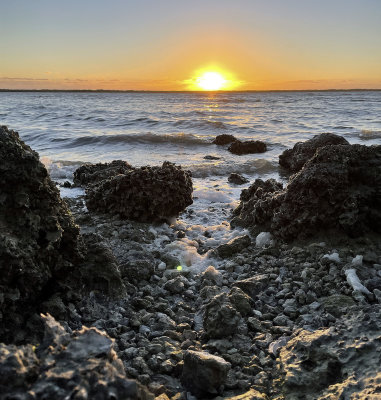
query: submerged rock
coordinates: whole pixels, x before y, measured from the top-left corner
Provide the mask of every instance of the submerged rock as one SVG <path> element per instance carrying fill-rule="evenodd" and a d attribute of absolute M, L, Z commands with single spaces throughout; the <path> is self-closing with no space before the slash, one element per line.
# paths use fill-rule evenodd
<path fill-rule="evenodd" d="M 193 203 L 192 196 L 193 189 L 192 184 L 191 175 L 189 171 L 185 171 L 180 167 L 168 162 L 164 162 L 162 167 L 143 167 L 129 170 L 123 173 L 102 181 L 98 184 L 93 186 L 89 186 L 86 191 L 86 204 L 89 210 L 106 213 L 137 221 L 145 222 L 160 221 L 177 216 L 188 206 Z"/>
<path fill-rule="evenodd" d="M 308 161 L 299 173 L 292 176 L 285 190 L 280 190 L 281 186 L 272 180 L 266 181 L 256 180 L 253 185 L 241 193 L 241 205 L 234 211 L 235 217 L 233 224 L 256 227 L 262 230 L 270 230 L 275 236 L 288 240 L 298 237 L 305 237 L 310 236 L 320 231 L 329 229 L 344 232 L 353 238 L 370 231 L 381 232 L 381 146 L 343 145 L 332 145 L 318 149 L 313 158 Z"/>
<path fill-rule="evenodd" d="M 215 356 L 205 352 L 189 350 L 185 352 L 184 359 L 184 364 L 181 379 L 184 386 L 195 395 L 199 398 L 212 397 L 222 393 L 229 369 L 230 369 L 231 365 L 221 357 Z"/>
<path fill-rule="evenodd" d="M 86 186 L 89 184 L 95 184 L 120 174 L 124 174 L 133 169 L 133 167 L 125 161 L 119 160 L 115 160 L 109 163 L 85 164 L 80 167 L 74 172 L 74 176 L 73 180 L 75 185 L 80 186 Z"/>
<path fill-rule="evenodd" d="M 316 135 L 311 139 L 304 142 L 296 143 L 292 149 L 288 149 L 283 152 L 279 157 L 279 164 L 291 172 L 296 172 L 302 169 L 304 165 L 309 159 L 313 157 L 317 149 L 321 147 L 335 145 L 348 145 L 349 143 L 347 140 L 340 136 L 330 133 L 321 133 L 323 134 Z"/>
<path fill-rule="evenodd" d="M 228 149 L 231 153 L 238 155 L 250 154 L 257 153 L 262 153 L 267 151 L 267 147 L 265 143 L 261 141 L 248 141 L 242 142 L 237 140 L 230 145 Z"/>
<path fill-rule="evenodd" d="M 42 317 L 45 324 L 45 333 L 44 340 L 38 348 L 32 345 L 18 346 L 0 344 L 0 388 L 1 398 L 40 399 L 40 398 L 62 400 L 70 398 L 119 399 L 128 399 L 153 400 L 154 396 L 145 388 L 134 380 L 127 379 L 122 362 L 117 356 L 114 350 L 114 341 L 109 337 L 95 328 L 89 328 L 85 327 L 71 335 L 65 332 L 62 326 L 48 315 Z M 24 395 L 28 392 L 28 396 Z"/>
<path fill-rule="evenodd" d="M 82 242 L 79 236 L 79 228 L 74 222 L 65 202 L 60 198 L 59 191 L 51 180 L 45 167 L 39 160 L 39 155 L 19 139 L 18 133 L 3 126 L 0 129 L 0 282 L 1 301 L 0 306 L 0 338 L 6 341 L 20 341 L 24 339 L 23 332 L 20 328 L 31 318 L 41 302 L 45 300 L 53 293 L 61 288 L 66 291 L 68 286 L 78 285 L 81 280 L 81 274 L 78 266 L 82 258 Z"/>

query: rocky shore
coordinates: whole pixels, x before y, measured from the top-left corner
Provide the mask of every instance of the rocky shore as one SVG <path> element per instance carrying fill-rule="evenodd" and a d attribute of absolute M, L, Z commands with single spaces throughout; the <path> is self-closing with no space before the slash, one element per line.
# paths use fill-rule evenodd
<path fill-rule="evenodd" d="M 137 169 L 122 161 L 86 167 L 76 173 L 74 183 L 86 187 L 86 196 L 64 201 L 35 153 L 19 139 L 16 132 L 0 127 L 0 288 L 0 399 L 257 399 L 378 399 L 381 392 L 381 180 L 381 146 L 352 146 L 332 137 L 315 138 L 304 146 L 300 145 L 280 157 L 292 174 L 286 188 L 274 181 L 256 181 L 242 193 L 240 205 L 234 214 L 233 223 L 246 225 L 251 233 L 209 250 L 210 265 L 202 271 L 185 266 L 159 242 L 159 231 L 167 246 L 182 238 L 185 233 L 176 226 L 162 225 L 162 221 L 181 212 L 190 204 L 192 187 L 190 173 L 168 163 L 161 167 Z M 153 201 L 142 208 L 143 191 Z M 297 163 L 283 160 L 299 154 Z"/>

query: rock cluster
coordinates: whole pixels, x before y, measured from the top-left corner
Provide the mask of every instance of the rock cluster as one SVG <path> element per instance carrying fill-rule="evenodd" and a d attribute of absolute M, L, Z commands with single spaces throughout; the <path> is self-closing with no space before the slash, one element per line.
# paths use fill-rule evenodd
<path fill-rule="evenodd" d="M 161 167 L 126 168 L 124 173 L 115 175 L 87 187 L 86 192 L 86 204 L 89 210 L 99 212 L 106 213 L 137 221 L 147 222 L 162 221 L 176 216 L 192 203 L 192 183 L 190 171 L 185 171 L 180 167 L 165 161 Z"/>
<path fill-rule="evenodd" d="M 50 315 L 42 316 L 45 326 L 45 333 L 43 341 L 38 347 L 30 345 L 18 346 L 0 344 L 0 398 L 5 399 L 53 399 L 62 400 L 70 398 L 85 399 L 130 399 L 153 400 L 154 396 L 136 381 L 127 378 L 121 361 L 114 350 L 114 341 L 109 337 L 95 328 L 88 328 L 84 327 L 71 335 L 57 322 Z"/>
<path fill-rule="evenodd" d="M 311 139 L 304 142 L 300 142 L 296 143 L 292 149 L 288 149 L 283 152 L 279 157 L 279 164 L 283 167 L 289 171 L 294 173 L 299 171 L 309 159 L 313 157 L 317 149 L 325 146 L 338 145 L 348 145 L 349 143 L 346 139 L 340 136 L 330 133 L 321 133 L 323 134 L 316 135 Z"/>
<path fill-rule="evenodd" d="M 262 153 L 267 151 L 267 147 L 265 143 L 261 141 L 255 140 L 245 141 L 243 142 L 239 140 L 232 135 L 223 134 L 217 136 L 212 143 L 218 145 L 225 145 L 229 144 L 228 151 L 234 154 L 239 155 L 258 153 Z"/>
<path fill-rule="evenodd" d="M 24 340 L 23 326 L 28 323 L 31 331 L 35 331 L 34 313 L 40 304 L 61 289 L 65 291 L 72 285 L 77 285 L 82 278 L 78 266 L 82 258 L 82 243 L 79 236 L 79 228 L 74 222 L 65 202 L 61 200 L 58 190 L 51 180 L 45 167 L 39 160 L 38 154 L 20 140 L 17 132 L 8 129 L 3 125 L 0 129 L 0 283 L 0 338 L 7 341 L 20 341 Z"/>
<path fill-rule="evenodd" d="M 291 177 L 285 190 L 281 190 L 279 185 L 272 180 L 265 182 L 258 180 L 248 189 L 242 192 L 241 199 L 241 204 L 235 211 L 235 223 L 251 226 L 256 225 L 262 230 L 270 231 L 278 237 L 287 240 L 302 237 L 311 236 L 322 230 L 330 229 L 343 232 L 353 237 L 358 236 L 370 231 L 381 232 L 381 146 L 343 145 L 332 145 L 319 148 L 314 155 L 299 172 Z"/>

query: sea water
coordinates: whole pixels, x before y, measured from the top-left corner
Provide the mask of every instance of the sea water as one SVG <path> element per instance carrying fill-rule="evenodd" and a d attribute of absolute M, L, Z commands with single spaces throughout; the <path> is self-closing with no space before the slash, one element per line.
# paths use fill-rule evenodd
<path fill-rule="evenodd" d="M 147 93 L 131 92 L 118 93 L 94 92 L 0 92 L 0 123 L 19 132 L 21 139 L 38 152 L 54 180 L 60 182 L 72 179 L 73 171 L 84 163 L 108 162 L 117 159 L 125 160 L 134 166 L 151 165 L 160 165 L 166 160 L 173 162 L 192 172 L 194 188 L 194 203 L 170 226 L 156 227 L 158 247 L 164 242 L 169 229 L 183 229 L 186 233 L 185 237 L 169 245 L 168 250 L 178 256 L 186 266 L 209 264 L 208 254 L 200 254 L 199 247 L 212 248 L 246 231 L 231 230 L 228 222 L 232 211 L 238 203 L 241 190 L 249 185 L 237 186 L 228 182 L 228 175 L 233 172 L 242 174 L 252 182 L 257 178 L 267 179 L 271 177 L 283 180 L 279 170 L 278 157 L 284 150 L 319 133 L 330 132 L 343 136 L 351 143 L 359 143 L 368 145 L 381 143 L 381 91 L 325 91 L 319 92 Z M 261 140 L 267 144 L 268 151 L 264 153 L 238 156 L 228 152 L 226 148 L 212 144 L 212 140 L 219 134 L 230 134 L 241 140 Z M 79 189 L 66 189 L 61 192 L 62 196 L 77 197 L 84 193 Z M 204 158 L 211 155 L 214 159 Z"/>

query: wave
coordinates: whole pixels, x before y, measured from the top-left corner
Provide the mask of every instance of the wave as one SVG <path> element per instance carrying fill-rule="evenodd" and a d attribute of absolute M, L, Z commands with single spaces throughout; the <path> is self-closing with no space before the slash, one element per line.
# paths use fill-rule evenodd
<path fill-rule="evenodd" d="M 218 163 L 206 163 L 191 165 L 183 165 L 183 169 L 188 169 L 192 172 L 192 176 L 196 178 L 205 178 L 211 176 L 227 176 L 232 173 L 245 174 L 251 175 L 255 174 L 259 174 L 263 175 L 273 173 L 277 171 L 278 167 L 277 163 L 273 163 L 267 160 L 263 159 L 258 159 L 249 161 L 235 165 L 233 164 L 220 162 Z"/>
<path fill-rule="evenodd" d="M 185 120 L 180 120 L 176 121 L 173 125 L 177 127 L 179 126 L 184 127 L 190 128 L 205 129 L 210 129 L 210 128 L 219 130 L 223 130 L 227 129 L 227 127 L 223 122 L 219 121 L 202 120 L 200 121 L 192 121 L 187 119 Z"/>
<path fill-rule="evenodd" d="M 161 134 L 147 133 L 130 135 L 128 134 L 119 134 L 84 136 L 73 139 L 55 139 L 56 141 L 67 142 L 67 145 L 71 147 L 82 146 L 93 144 L 107 145 L 124 144 L 161 144 L 173 144 L 187 146 L 207 145 L 211 143 L 209 139 L 195 134 L 188 134 L 181 132 L 182 133 L 166 134 Z"/>
<path fill-rule="evenodd" d="M 374 139 L 381 138 L 381 130 L 367 130 L 363 129 L 359 134 L 359 137 L 364 140 L 370 140 Z"/>

